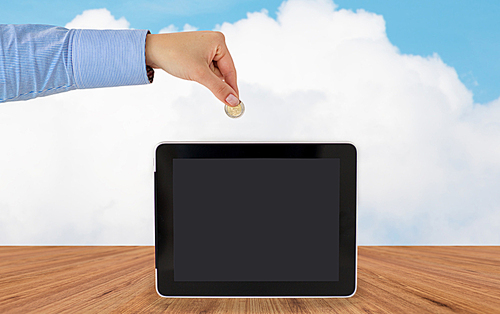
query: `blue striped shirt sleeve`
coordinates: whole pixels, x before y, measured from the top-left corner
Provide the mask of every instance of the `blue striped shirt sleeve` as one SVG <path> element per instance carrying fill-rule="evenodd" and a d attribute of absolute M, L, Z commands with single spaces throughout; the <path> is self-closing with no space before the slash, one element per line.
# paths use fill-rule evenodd
<path fill-rule="evenodd" d="M 75 29 L 69 30 L 65 28 L 45 25 L 0 25 L 0 102 L 25 100 L 71 90 L 76 89 L 145 84 L 149 83 L 146 70 L 145 57 L 145 40 L 148 30 L 89 30 Z"/>

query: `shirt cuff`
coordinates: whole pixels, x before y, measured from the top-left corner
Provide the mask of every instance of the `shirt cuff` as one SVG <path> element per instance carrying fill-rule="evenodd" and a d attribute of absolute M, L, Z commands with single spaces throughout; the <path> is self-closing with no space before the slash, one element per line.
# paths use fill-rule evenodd
<path fill-rule="evenodd" d="M 145 41 L 148 30 L 97 30 L 75 29 L 69 31 L 74 32 L 72 43 L 72 62 L 76 86 L 80 89 L 102 87 L 147 84 L 150 82 L 148 78 L 145 61 Z"/>

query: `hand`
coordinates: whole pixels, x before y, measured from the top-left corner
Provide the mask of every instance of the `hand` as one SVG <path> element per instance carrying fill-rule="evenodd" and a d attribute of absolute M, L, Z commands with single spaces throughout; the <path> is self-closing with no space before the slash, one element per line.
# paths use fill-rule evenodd
<path fill-rule="evenodd" d="M 237 83 L 236 71 L 233 61 L 225 43 L 225 39 L 223 34 L 219 32 L 207 31 L 197 31 L 195 32 L 185 32 L 162 34 L 148 34 L 146 40 L 146 64 L 154 68 L 160 68 L 177 77 L 188 80 L 196 81 L 205 86 L 222 102 L 231 106 L 236 106 L 239 102 L 239 94 Z"/>

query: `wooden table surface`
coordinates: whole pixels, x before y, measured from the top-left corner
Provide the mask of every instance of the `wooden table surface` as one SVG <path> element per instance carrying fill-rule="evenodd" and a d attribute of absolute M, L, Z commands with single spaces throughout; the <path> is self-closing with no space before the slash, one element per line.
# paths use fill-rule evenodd
<path fill-rule="evenodd" d="M 186 299 L 162 298 L 157 295 L 154 285 L 154 247 L 104 246 L 0 246 L 0 313 L 106 313 L 110 312 L 129 313 L 351 313 L 500 313 L 500 246 L 457 247 L 443 246 L 359 246 L 358 279 L 358 290 L 354 297 L 345 299 L 323 298 L 276 298 L 228 298 Z"/>

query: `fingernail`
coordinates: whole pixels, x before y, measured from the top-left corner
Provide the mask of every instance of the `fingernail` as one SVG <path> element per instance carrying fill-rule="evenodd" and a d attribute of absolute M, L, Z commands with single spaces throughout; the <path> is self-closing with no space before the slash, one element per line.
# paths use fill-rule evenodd
<path fill-rule="evenodd" d="M 233 94 L 231 94 L 226 98 L 226 102 L 232 106 L 237 106 L 239 103 L 238 97 L 237 99 Z"/>

